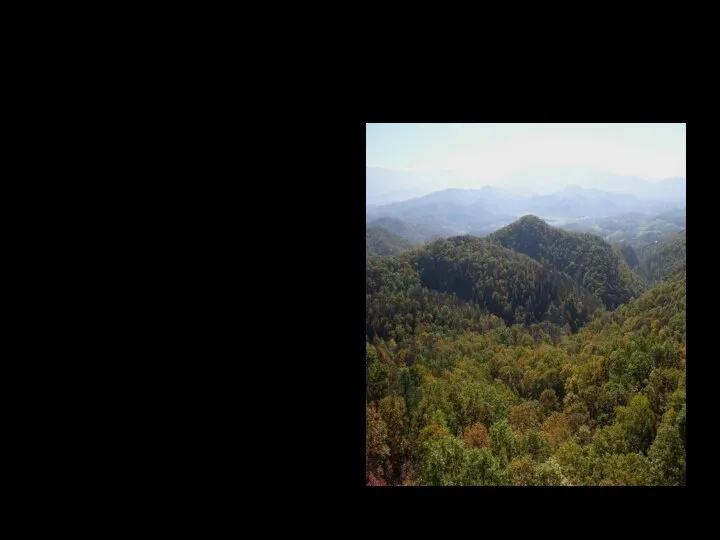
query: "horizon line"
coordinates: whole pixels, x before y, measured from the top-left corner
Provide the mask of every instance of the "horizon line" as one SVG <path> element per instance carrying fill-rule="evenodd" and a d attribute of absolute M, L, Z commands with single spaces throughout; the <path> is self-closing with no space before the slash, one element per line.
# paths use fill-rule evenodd
<path fill-rule="evenodd" d="M 620 174 L 606 170 L 593 167 L 577 166 L 548 166 L 546 167 L 535 167 L 524 169 L 519 169 L 505 173 L 501 176 L 505 177 L 517 173 L 537 171 L 543 171 L 555 169 L 571 170 L 572 169 L 585 169 L 591 172 L 607 174 L 623 178 L 634 178 L 646 181 L 659 181 L 677 179 L 686 180 L 686 176 L 645 177 L 634 175 Z M 393 172 L 422 172 L 426 173 L 439 172 L 450 173 L 470 179 L 475 175 L 449 169 L 437 168 L 400 168 L 372 165 L 366 164 L 366 169 L 376 169 Z"/>

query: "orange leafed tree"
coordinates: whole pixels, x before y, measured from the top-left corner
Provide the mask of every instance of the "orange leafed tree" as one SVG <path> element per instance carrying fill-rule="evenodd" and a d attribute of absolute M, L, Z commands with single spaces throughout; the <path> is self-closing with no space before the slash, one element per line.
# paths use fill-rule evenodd
<path fill-rule="evenodd" d="M 476 449 L 489 448 L 491 444 L 489 433 L 485 426 L 481 423 L 476 423 L 463 434 L 463 439 L 467 447 Z"/>

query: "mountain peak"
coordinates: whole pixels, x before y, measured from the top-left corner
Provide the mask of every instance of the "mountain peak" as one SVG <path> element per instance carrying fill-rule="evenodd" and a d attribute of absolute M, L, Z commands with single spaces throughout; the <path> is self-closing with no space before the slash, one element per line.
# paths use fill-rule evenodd
<path fill-rule="evenodd" d="M 523 216 L 514 223 L 516 224 L 523 225 L 533 224 L 538 225 L 542 224 L 544 226 L 549 226 L 546 221 L 543 220 L 537 216 L 530 214 L 526 214 L 528 215 Z"/>

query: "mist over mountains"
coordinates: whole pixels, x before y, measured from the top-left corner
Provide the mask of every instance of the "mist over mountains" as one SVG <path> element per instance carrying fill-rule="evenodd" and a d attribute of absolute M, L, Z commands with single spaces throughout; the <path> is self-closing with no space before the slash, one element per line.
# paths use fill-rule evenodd
<path fill-rule="evenodd" d="M 369 227 L 376 225 L 416 242 L 461 234 L 485 236 L 525 215 L 536 215 L 552 225 L 574 231 L 593 233 L 609 242 L 628 242 L 635 246 L 643 245 L 676 233 L 685 227 L 685 179 L 679 178 L 653 181 L 585 170 L 557 169 L 551 182 L 548 176 L 533 176 L 533 171 L 514 174 L 509 187 L 489 186 L 478 188 L 451 187 L 432 191 L 432 185 L 444 178 L 444 185 L 467 185 L 467 180 L 454 173 L 441 173 L 440 177 L 428 172 L 401 171 L 367 168 L 367 194 L 366 221 Z M 530 178 L 535 178 L 544 183 L 530 186 Z M 522 181 L 528 182 L 527 188 L 522 188 Z M 542 174 L 550 174 L 546 169 Z"/>

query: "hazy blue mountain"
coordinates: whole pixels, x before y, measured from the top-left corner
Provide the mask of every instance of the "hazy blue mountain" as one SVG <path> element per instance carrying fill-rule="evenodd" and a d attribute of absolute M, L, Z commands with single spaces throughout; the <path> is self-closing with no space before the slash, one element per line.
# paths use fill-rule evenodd
<path fill-rule="evenodd" d="M 387 204 L 406 200 L 414 197 L 418 197 L 437 190 L 442 186 L 462 185 L 465 180 L 457 174 L 447 171 L 400 171 L 371 167 L 366 167 L 366 204 Z"/>
<path fill-rule="evenodd" d="M 521 216 L 529 214 L 536 215 L 556 226 L 566 226 L 585 218 L 589 220 L 585 227 L 579 225 L 576 229 L 591 232 L 597 220 L 623 214 L 635 214 L 646 217 L 663 212 L 671 212 L 679 220 L 680 203 L 647 199 L 625 193 L 615 193 L 572 185 L 552 194 L 536 195 L 522 195 L 489 186 L 479 189 L 446 189 L 403 201 L 367 207 L 367 221 L 383 217 L 390 217 L 440 230 L 447 236 L 468 233 L 479 235 L 486 234 L 511 222 Z M 604 236 L 612 235 L 617 229 L 608 231 L 600 227 L 596 230 Z"/>
<path fill-rule="evenodd" d="M 494 189 L 499 186 L 509 190 L 527 195 L 546 195 L 559 192 L 570 186 L 578 186 L 583 189 L 598 190 L 605 192 L 622 193 L 650 200 L 680 202 L 686 199 L 686 182 L 684 178 L 671 178 L 660 180 L 649 180 L 631 176 L 622 176 L 587 167 L 550 167 L 520 171 L 494 178 L 480 178 L 443 170 L 423 171 L 399 171 L 373 167 L 366 167 L 366 204 L 386 204 L 420 196 L 447 188 L 470 189 L 478 189 L 484 185 L 491 185 Z"/>
<path fill-rule="evenodd" d="M 441 231 L 443 236 L 449 236 L 475 231 L 475 233 L 495 224 L 499 227 L 512 221 L 515 217 L 513 213 L 493 210 L 499 206 L 497 200 L 507 196 L 501 192 L 490 189 L 467 190 L 463 189 L 447 189 L 409 200 L 375 207 L 367 210 L 367 221 L 379 218 L 388 217 L 423 226 L 435 231 Z"/>
<path fill-rule="evenodd" d="M 569 231 L 590 233 L 613 245 L 625 243 L 636 249 L 676 234 L 685 227 L 685 180 L 680 178 L 652 181 L 578 168 L 545 169 L 514 174 L 513 190 L 488 186 L 480 188 L 448 188 L 425 193 L 429 186 L 442 180 L 448 185 L 462 181 L 459 176 L 444 172 L 391 171 L 383 169 L 367 168 L 366 224 L 382 219 L 398 220 L 403 226 L 391 222 L 387 230 L 416 242 L 424 242 L 429 239 L 461 235 L 486 236 L 526 215 L 536 215 L 551 225 Z M 530 186 L 522 191 L 522 181 L 542 180 L 543 193 Z M 422 195 L 383 204 L 379 201 L 403 197 L 402 193 Z"/>
<path fill-rule="evenodd" d="M 556 193 L 532 197 L 530 203 L 529 210 L 536 214 L 541 215 L 565 217 L 581 217 L 585 216 L 600 217 L 605 217 L 627 212 L 636 212 L 650 214 L 676 209 L 679 203 L 642 198 L 632 194 L 611 192 L 592 188 L 584 188 L 573 184 Z"/>
<path fill-rule="evenodd" d="M 516 172 L 506 176 L 502 179 L 503 185 L 511 186 L 515 189 L 521 188 L 530 193 L 545 195 L 558 192 L 570 186 L 579 186 L 585 189 L 593 189 L 608 192 L 622 193 L 657 201 L 671 201 L 675 202 L 684 201 L 686 197 L 686 182 L 684 178 L 672 178 L 661 180 L 648 180 L 637 177 L 618 175 L 587 167 L 547 167 Z"/>

